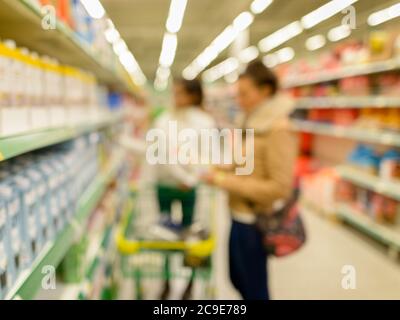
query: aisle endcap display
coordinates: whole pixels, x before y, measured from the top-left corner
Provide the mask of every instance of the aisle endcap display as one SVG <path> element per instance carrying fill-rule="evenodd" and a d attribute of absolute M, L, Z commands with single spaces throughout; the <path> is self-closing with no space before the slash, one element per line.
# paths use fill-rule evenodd
<path fill-rule="evenodd" d="M 34 298 L 42 283 L 43 274 L 42 273 L 43 267 L 49 265 L 56 268 L 73 242 L 78 231 L 76 226 L 80 226 L 84 224 L 87 219 L 102 197 L 107 186 L 111 182 L 117 171 L 123 162 L 125 154 L 121 151 L 116 154 L 111 161 L 106 169 L 93 181 L 82 195 L 79 201 L 75 215 L 71 222 L 51 244 L 47 244 L 42 252 L 36 259 L 30 269 L 21 274 L 19 280 L 15 283 L 15 288 L 10 291 L 6 298 L 11 299 L 30 299 Z"/>

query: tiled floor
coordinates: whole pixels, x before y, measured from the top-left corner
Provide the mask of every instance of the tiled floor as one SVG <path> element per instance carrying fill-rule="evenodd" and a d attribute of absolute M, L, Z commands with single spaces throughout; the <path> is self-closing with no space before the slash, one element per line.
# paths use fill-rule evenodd
<path fill-rule="evenodd" d="M 308 233 L 308 243 L 300 252 L 286 258 L 272 259 L 269 264 L 270 282 L 270 288 L 273 299 L 400 299 L 400 263 L 389 259 L 385 250 L 371 241 L 350 228 L 325 219 L 310 212 L 305 212 L 304 217 Z M 224 198 L 222 194 L 218 207 L 219 242 L 216 257 L 216 278 L 218 291 L 216 296 L 220 299 L 235 299 L 239 296 L 231 286 L 227 274 L 227 254 L 226 250 L 229 225 L 229 217 Z M 342 281 L 345 276 L 342 272 L 342 268 L 347 265 L 353 266 L 355 271 L 355 281 L 356 289 L 342 289 Z"/>

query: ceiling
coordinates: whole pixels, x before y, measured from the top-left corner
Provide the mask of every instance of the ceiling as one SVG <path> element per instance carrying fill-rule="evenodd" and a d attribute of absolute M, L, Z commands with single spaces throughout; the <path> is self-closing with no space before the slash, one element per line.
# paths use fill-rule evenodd
<path fill-rule="evenodd" d="M 170 4 L 170 0 L 101 0 L 107 12 L 138 61 L 144 72 L 149 79 L 153 79 L 157 68 L 166 21 Z M 238 14 L 249 9 L 252 0 L 188 0 L 187 8 L 182 27 L 178 35 L 178 47 L 175 61 L 172 70 L 173 74 L 180 75 L 183 69 L 193 61 L 201 51 L 205 49 L 225 27 L 229 25 Z M 250 44 L 255 45 L 263 38 L 281 27 L 300 18 L 311 11 L 316 9 L 327 2 L 327 0 L 275 0 L 271 6 L 261 14 L 256 16 L 255 20 L 250 29 Z M 398 2 L 393 0 L 360 0 L 355 4 L 357 21 L 357 27 L 354 34 L 362 37 L 366 27 L 365 22 L 369 13 Z M 296 56 L 308 54 L 304 48 L 304 42 L 307 37 L 319 33 L 325 33 L 332 27 L 340 24 L 343 15 L 338 14 L 285 44 L 293 46 L 296 51 Z M 228 49 L 214 62 L 216 63 L 228 56 Z"/>

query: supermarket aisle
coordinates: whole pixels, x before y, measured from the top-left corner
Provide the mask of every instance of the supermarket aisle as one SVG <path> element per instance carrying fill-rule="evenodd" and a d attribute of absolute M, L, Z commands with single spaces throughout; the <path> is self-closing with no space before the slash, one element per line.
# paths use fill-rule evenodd
<path fill-rule="evenodd" d="M 271 283 L 271 291 L 274 299 L 400 299 L 400 267 L 386 256 L 386 252 L 367 238 L 358 234 L 354 230 L 327 220 L 311 212 L 305 212 L 304 216 L 309 238 L 307 245 L 301 252 L 290 257 L 272 260 L 270 265 Z M 227 277 L 227 264 L 226 241 L 229 230 L 229 222 L 228 211 L 223 201 L 219 201 L 219 214 L 218 219 L 221 237 L 218 244 L 217 277 L 218 299 L 238 299 L 237 294 L 232 288 Z M 356 290 L 341 289 L 342 275 L 341 270 L 344 265 L 353 265 L 356 270 Z M 220 195 L 223 199 L 225 195 Z"/>

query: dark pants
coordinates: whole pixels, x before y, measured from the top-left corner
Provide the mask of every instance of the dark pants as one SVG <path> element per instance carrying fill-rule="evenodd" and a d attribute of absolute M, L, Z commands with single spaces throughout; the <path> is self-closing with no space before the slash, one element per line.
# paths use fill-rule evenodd
<path fill-rule="evenodd" d="M 162 214 L 171 214 L 171 206 L 174 201 L 180 201 L 182 205 L 182 215 L 183 213 L 182 222 L 182 227 L 189 227 L 192 223 L 195 208 L 196 196 L 196 189 L 182 190 L 176 188 L 167 186 L 157 185 L 157 191 L 158 199 L 160 210 Z"/>
<path fill-rule="evenodd" d="M 230 275 L 232 283 L 242 296 L 243 300 L 269 300 L 269 296 L 267 280 L 267 255 L 263 247 L 261 234 L 254 225 L 244 224 L 236 221 L 232 221 L 229 247 L 230 255 L 229 259 L 230 265 Z"/>

